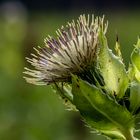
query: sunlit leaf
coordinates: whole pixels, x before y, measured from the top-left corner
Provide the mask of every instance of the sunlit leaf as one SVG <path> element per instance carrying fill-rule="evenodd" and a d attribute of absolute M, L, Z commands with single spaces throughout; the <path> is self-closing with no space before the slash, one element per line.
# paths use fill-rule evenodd
<path fill-rule="evenodd" d="M 107 40 L 102 30 L 100 32 L 99 39 L 100 51 L 98 57 L 99 68 L 102 76 L 103 76 L 105 84 L 105 87 L 110 94 L 113 95 L 115 94 L 119 98 L 123 97 L 128 86 L 128 77 L 125 68 L 124 64 L 122 62 L 121 58 L 114 55 L 110 49 L 108 47 Z"/>
<path fill-rule="evenodd" d="M 131 78 L 136 78 L 139 82 L 140 80 L 140 39 L 138 39 L 137 44 L 135 46 L 134 50 L 132 52 L 131 56 L 131 60 L 133 68 L 132 71 L 133 69 L 133 76 L 132 74 L 133 77 Z"/>

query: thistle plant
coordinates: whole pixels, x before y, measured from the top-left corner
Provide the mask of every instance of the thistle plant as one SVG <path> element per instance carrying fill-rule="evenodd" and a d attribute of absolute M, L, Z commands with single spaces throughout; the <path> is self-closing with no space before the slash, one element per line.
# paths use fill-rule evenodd
<path fill-rule="evenodd" d="M 104 23 L 104 17 L 98 17 L 94 18 L 94 16 L 90 17 L 90 16 L 81 15 L 76 22 L 73 21 L 69 23 L 64 27 L 56 31 L 57 35 L 57 39 L 49 36 L 45 40 L 45 46 L 41 47 L 35 48 L 37 54 L 31 54 L 33 58 L 26 58 L 28 62 L 32 65 L 32 68 L 25 68 L 25 78 L 27 82 L 32 84 L 39 85 L 51 85 L 56 93 L 60 96 L 62 100 L 68 109 L 80 112 L 82 118 L 92 131 L 95 131 L 100 134 L 105 136 L 109 139 L 124 140 L 136 140 L 135 133 L 138 129 L 138 125 L 140 120 L 140 54 L 140 39 L 138 39 L 130 58 L 130 63 L 128 69 L 126 69 L 121 53 L 120 48 L 118 41 L 116 41 L 115 47 L 116 53 L 114 54 L 108 46 L 106 35 L 108 24 L 108 22 Z"/>

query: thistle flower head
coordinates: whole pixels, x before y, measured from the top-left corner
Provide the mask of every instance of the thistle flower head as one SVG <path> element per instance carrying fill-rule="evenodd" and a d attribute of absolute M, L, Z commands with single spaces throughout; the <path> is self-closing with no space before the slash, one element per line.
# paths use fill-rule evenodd
<path fill-rule="evenodd" d="M 79 111 L 84 120 L 91 129 L 95 129 L 100 133 L 108 137 L 113 139 L 130 140 L 135 140 L 134 135 L 135 125 L 139 124 L 140 96 L 140 40 L 139 38 L 131 55 L 131 64 L 127 71 L 123 62 L 118 41 L 116 44 L 116 48 L 117 56 L 110 50 L 108 45 L 106 36 L 107 24 L 103 24 L 104 18 L 89 18 L 89 15 L 86 19 L 85 15 L 81 15 L 75 24 L 74 20 L 66 26 L 57 31 L 57 39 L 55 39 L 49 36 L 49 37 L 45 39 L 45 47 L 36 49 L 36 55 L 32 54 L 33 58 L 27 58 L 27 61 L 32 65 L 33 69 L 25 68 L 26 71 L 24 73 L 28 76 L 24 78 L 30 83 L 38 85 L 44 85 L 52 83 L 52 87 L 54 87 L 55 91 L 61 98 L 69 109 Z"/>
<path fill-rule="evenodd" d="M 93 14 L 91 19 L 89 16 L 86 19 L 85 15 L 81 15 L 77 21 L 76 24 L 73 20 L 72 22 L 67 24 L 65 28 L 63 26 L 59 31 L 59 29 L 56 31 L 57 35 L 57 39 L 55 39 L 49 36 L 45 40 L 45 47 L 41 48 L 42 47 L 35 48 L 37 54 L 30 54 L 34 57 L 32 58 L 26 58 L 29 63 L 34 67 L 34 71 L 33 69 L 25 68 L 26 71 L 24 73 L 29 76 L 25 77 L 25 78 L 27 82 L 38 85 L 42 85 L 49 84 L 55 82 L 64 82 L 69 81 L 70 77 L 71 79 L 71 74 L 79 75 L 79 74 L 83 73 L 92 66 L 96 58 L 97 49 L 98 45 L 98 39 L 99 27 L 103 27 L 102 28 L 104 32 L 105 33 L 107 29 L 107 24 L 105 24 L 105 28 L 103 22 L 104 18 L 98 18 L 98 17 L 94 19 L 94 18 Z"/>

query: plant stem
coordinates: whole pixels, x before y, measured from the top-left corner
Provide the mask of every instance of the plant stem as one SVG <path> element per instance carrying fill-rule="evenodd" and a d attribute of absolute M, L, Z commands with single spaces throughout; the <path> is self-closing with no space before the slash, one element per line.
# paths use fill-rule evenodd
<path fill-rule="evenodd" d="M 133 131 L 132 130 L 128 130 L 123 133 L 126 139 L 127 140 L 136 140 L 136 139 L 133 135 Z"/>

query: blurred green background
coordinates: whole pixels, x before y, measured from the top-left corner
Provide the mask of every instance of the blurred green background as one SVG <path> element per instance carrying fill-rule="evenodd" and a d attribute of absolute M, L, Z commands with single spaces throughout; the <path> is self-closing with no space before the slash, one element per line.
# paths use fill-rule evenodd
<path fill-rule="evenodd" d="M 66 111 L 66 109 L 57 95 L 54 94 L 50 86 L 36 86 L 27 84 L 23 78 L 24 67 L 29 65 L 26 63 L 25 56 L 29 57 L 31 52 L 33 52 L 33 47 L 40 46 L 44 46 L 43 39 L 49 34 L 55 36 L 55 30 L 66 24 L 67 22 L 77 18 L 82 13 L 89 14 L 93 13 L 97 16 L 101 16 L 105 13 L 105 17 L 109 22 L 109 26 L 107 36 L 109 45 L 112 49 L 115 45 L 116 35 L 120 36 L 119 37 L 119 41 L 121 45 L 122 52 L 126 66 L 128 66 L 130 53 L 133 48 L 133 44 L 136 43 L 138 37 L 140 33 L 140 17 L 139 19 L 140 11 L 138 10 L 123 10 L 123 9 L 115 11 L 107 10 L 102 11 L 93 9 L 92 8 L 84 10 L 80 9 L 80 10 L 59 11 L 55 10 L 45 11 L 35 11 L 35 10 L 28 12 L 24 6 L 25 5 L 9 2 L 11 3 L 4 3 L 1 5 L 0 22 L 0 140 L 105 140 L 104 137 L 93 134 L 89 130 L 81 120 L 80 116 L 78 112 L 72 112 Z"/>

